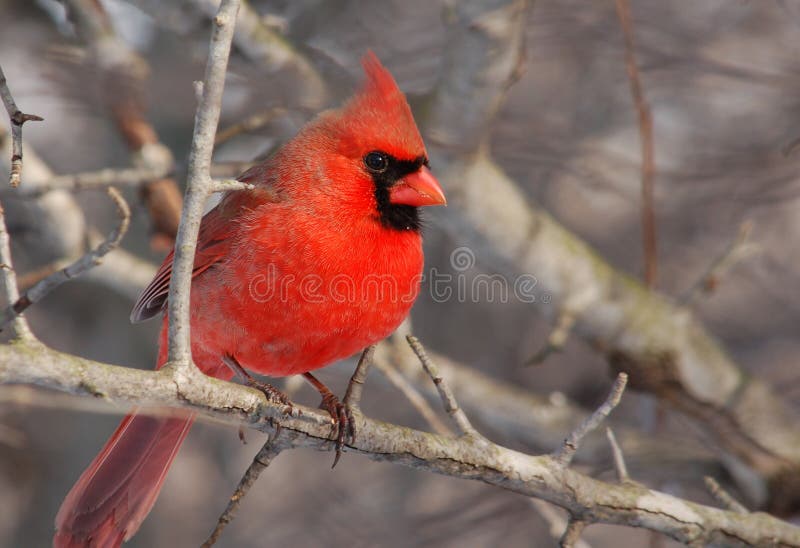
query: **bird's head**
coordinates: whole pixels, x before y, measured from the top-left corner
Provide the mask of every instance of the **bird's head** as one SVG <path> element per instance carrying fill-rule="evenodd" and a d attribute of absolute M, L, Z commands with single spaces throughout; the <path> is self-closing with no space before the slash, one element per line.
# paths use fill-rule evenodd
<path fill-rule="evenodd" d="M 389 72 L 371 51 L 362 58 L 366 79 L 359 91 L 340 108 L 322 113 L 304 129 L 286 148 L 289 155 L 309 157 L 304 167 L 308 178 L 313 180 L 313 190 L 306 188 L 307 198 L 333 202 L 341 213 L 372 217 L 387 228 L 397 230 L 417 230 L 420 226 L 418 207 L 445 204 L 446 200 L 441 187 L 429 169 L 427 152 L 406 99 Z"/>

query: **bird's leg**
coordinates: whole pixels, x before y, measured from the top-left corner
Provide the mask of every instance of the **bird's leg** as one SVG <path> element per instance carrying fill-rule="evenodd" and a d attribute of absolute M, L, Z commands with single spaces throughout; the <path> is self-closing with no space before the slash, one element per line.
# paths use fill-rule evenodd
<path fill-rule="evenodd" d="M 241 377 L 247 386 L 254 388 L 262 392 L 270 402 L 286 405 L 283 411 L 284 415 L 291 415 L 293 410 L 293 405 L 288 396 L 270 384 L 257 380 L 245 370 L 233 356 L 225 355 L 223 361 L 233 372 Z"/>
<path fill-rule="evenodd" d="M 309 372 L 302 374 L 314 387 L 322 395 L 322 400 L 319 407 L 327 411 L 331 416 L 334 422 L 334 431 L 336 435 L 336 453 L 332 468 L 336 466 L 340 458 L 345 440 L 346 436 L 351 440 L 355 440 L 355 422 L 350 409 L 346 404 L 343 404 L 331 390 Z"/>

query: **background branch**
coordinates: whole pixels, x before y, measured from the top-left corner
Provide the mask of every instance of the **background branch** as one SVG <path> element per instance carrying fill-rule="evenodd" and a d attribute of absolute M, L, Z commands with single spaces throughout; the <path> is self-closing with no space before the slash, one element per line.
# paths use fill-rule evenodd
<path fill-rule="evenodd" d="M 738 485 L 755 504 L 786 513 L 800 504 L 795 486 L 800 476 L 800 432 L 793 426 L 800 422 L 797 410 L 761 379 L 745 373 L 687 309 L 674 305 L 669 298 L 651 291 L 601 258 L 590 246 L 525 197 L 516 182 L 496 164 L 487 145 L 488 130 L 512 82 L 516 80 L 522 55 L 525 2 L 499 0 L 491 2 L 459 3 L 452 10 L 445 54 L 446 69 L 442 74 L 424 119 L 425 131 L 438 146 L 430 155 L 443 161 L 436 171 L 448 193 L 449 211 L 442 224 L 496 269 L 512 278 L 521 274 L 534 275 L 541 292 L 531 305 L 551 321 L 567 303 L 581 303 L 571 309 L 577 318 L 572 331 L 607 359 L 613 373 L 628 372 L 631 388 L 651 393 L 665 403 L 692 418 L 708 432 L 721 451 Z"/>
<path fill-rule="evenodd" d="M 78 33 L 89 47 L 88 62 L 96 68 L 94 80 L 97 86 L 101 101 L 106 104 L 117 127 L 131 152 L 131 158 L 136 167 L 152 170 L 156 176 L 144 182 L 140 190 L 151 217 L 154 233 L 151 243 L 156 249 L 166 250 L 171 248 L 176 234 L 181 210 L 181 196 L 176 181 L 166 175 L 172 171 L 174 161 L 170 150 L 160 142 L 157 132 L 145 115 L 144 91 L 148 84 L 149 68 L 146 61 L 118 37 L 102 3 L 92 0 L 64 0 Z"/>
<path fill-rule="evenodd" d="M 655 287 L 657 276 L 657 244 L 654 196 L 655 152 L 653 134 L 653 121 L 650 107 L 644 95 L 636 59 L 633 24 L 630 7 L 628 0 L 615 0 L 617 13 L 624 36 L 625 50 L 625 63 L 630 85 L 631 94 L 639 120 L 639 135 L 641 146 L 641 217 L 645 283 L 649 287 Z"/>
<path fill-rule="evenodd" d="M 120 219 L 119 223 L 97 247 L 93 249 L 71 264 L 53 273 L 26 290 L 24 294 L 10 304 L 0 315 L 0 329 L 9 322 L 15 320 L 30 306 L 38 302 L 62 284 L 77 277 L 102 262 L 105 255 L 117 247 L 128 230 L 130 219 L 130 210 L 127 203 L 119 192 L 113 187 L 108 187 L 108 194 L 115 203 Z M 7 284 L 16 283 L 12 280 L 8 279 Z"/>

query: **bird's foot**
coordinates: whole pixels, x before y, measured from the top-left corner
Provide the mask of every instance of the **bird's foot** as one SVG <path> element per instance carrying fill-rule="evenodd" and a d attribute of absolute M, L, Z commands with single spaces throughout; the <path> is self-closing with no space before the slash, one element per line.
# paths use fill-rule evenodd
<path fill-rule="evenodd" d="M 249 375 L 245 381 L 247 386 L 261 391 L 270 402 L 284 405 L 283 411 L 283 415 L 290 416 L 296 413 L 293 404 L 287 395 L 275 387 L 267 383 L 258 380 Z"/>
<path fill-rule="evenodd" d="M 232 355 L 224 355 L 222 360 L 234 373 L 241 377 L 246 385 L 257 390 L 261 391 L 270 402 L 284 405 L 283 414 L 288 416 L 300 414 L 299 408 L 295 413 L 294 407 L 288 396 L 274 386 L 259 380 L 250 375 Z"/>
<path fill-rule="evenodd" d="M 343 403 L 332 393 L 324 394 L 320 405 L 320 409 L 324 409 L 331 415 L 333 423 L 332 435 L 335 435 L 335 449 L 336 453 L 332 467 L 333 469 L 338 462 L 341 456 L 343 447 L 346 439 L 353 441 L 356 435 L 355 422 L 352 412 L 349 406 Z"/>

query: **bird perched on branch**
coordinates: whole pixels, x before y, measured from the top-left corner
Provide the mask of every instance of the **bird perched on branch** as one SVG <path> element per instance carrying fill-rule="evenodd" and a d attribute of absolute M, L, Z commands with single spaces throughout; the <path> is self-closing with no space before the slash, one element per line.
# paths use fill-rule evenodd
<path fill-rule="evenodd" d="M 303 374 L 323 395 L 323 403 L 338 430 L 337 453 L 345 435 L 354 435 L 345 407 L 309 372 L 351 355 L 389 335 L 407 315 L 419 291 L 423 261 L 418 207 L 446 204 L 443 191 L 429 169 L 426 150 L 404 95 L 374 54 L 368 53 L 362 61 L 367 82 L 342 108 L 321 113 L 268 160 L 244 173 L 238 180 L 256 185 L 254 190 L 231 191 L 203 218 L 195 258 L 191 291 L 192 359 L 204 373 L 227 381 L 236 371 L 255 383 L 245 370 L 272 376 Z M 57 515 L 54 547 L 117 546 L 134 535 L 156 500 L 169 467 L 192 424 L 194 416 L 155 417 L 135 413 L 128 415 L 69 492 Z M 165 312 L 173 254 L 169 255 L 134 307 L 130 318 L 136 323 Z M 165 364 L 167 355 L 167 317 L 164 313 L 157 367 Z M 270 398 L 290 405 L 287 398 L 269 385 L 261 386 Z"/>

